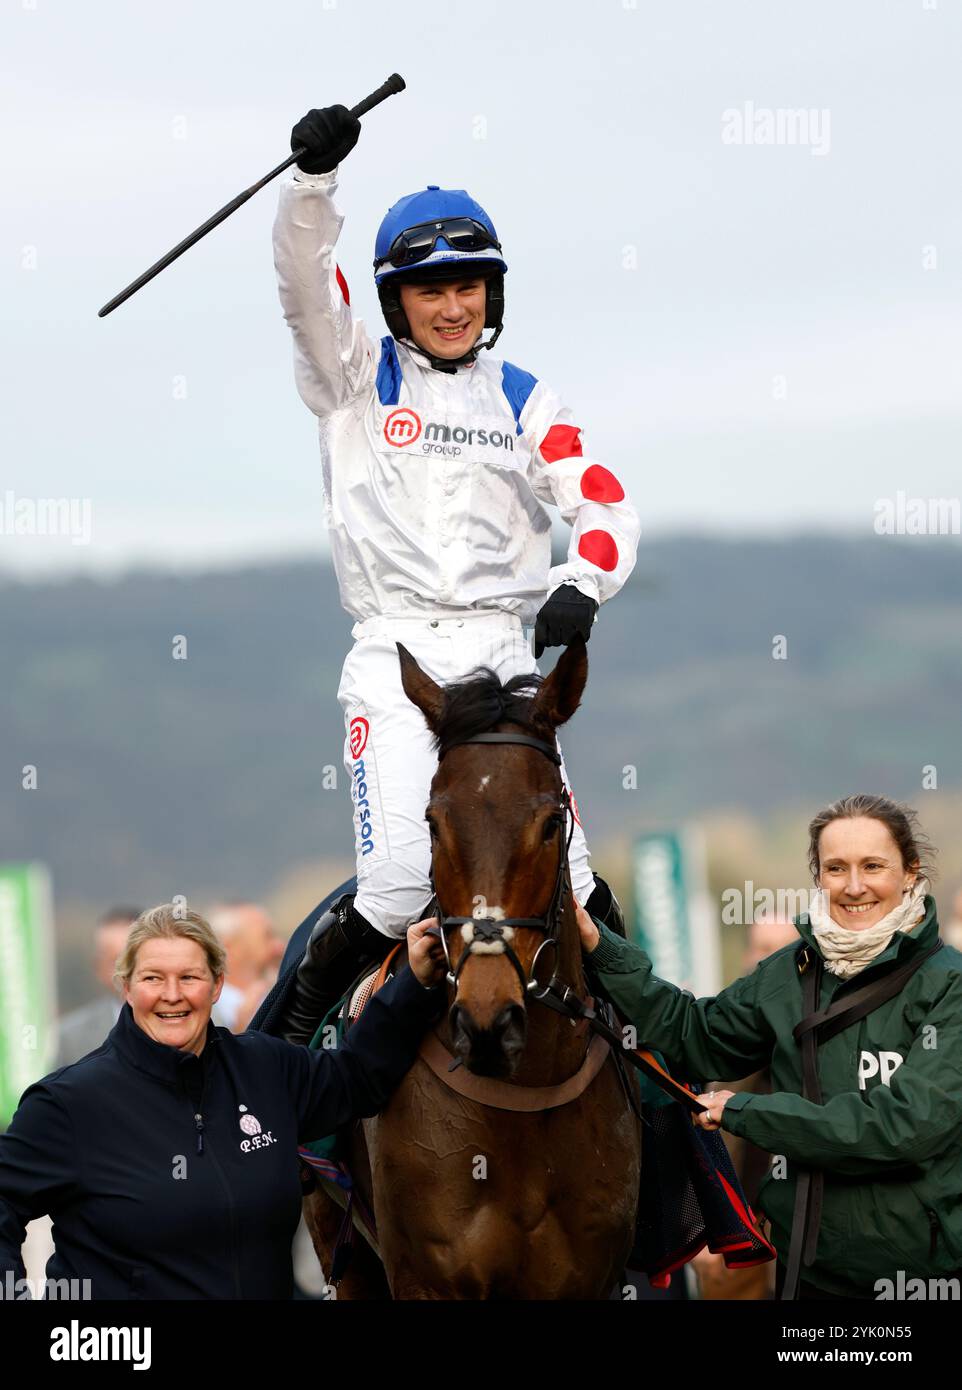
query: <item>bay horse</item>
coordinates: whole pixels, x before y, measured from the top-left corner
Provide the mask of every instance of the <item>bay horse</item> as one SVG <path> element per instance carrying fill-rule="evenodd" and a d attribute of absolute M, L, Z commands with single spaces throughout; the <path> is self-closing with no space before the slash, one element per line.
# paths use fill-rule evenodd
<path fill-rule="evenodd" d="M 560 773 L 555 730 L 577 710 L 587 678 L 586 643 L 578 637 L 563 653 L 550 675 L 518 675 L 504 683 L 487 667 L 442 688 L 398 642 L 403 690 L 424 715 L 439 752 L 426 812 L 431 835 L 433 899 L 449 961 L 448 1010 L 383 1112 L 353 1128 L 347 1158 L 358 1194 L 375 1216 L 379 1257 L 360 1239 L 337 1289 L 337 1299 L 607 1299 L 623 1271 L 632 1243 L 640 1174 L 641 1134 L 608 1045 L 558 1013 L 528 1002 L 553 973 L 583 1000 L 588 996 L 567 861 L 567 817 L 574 813 Z M 332 1249 L 344 1214 L 323 1185 L 305 1200 L 305 1214 L 322 1267 L 330 1276 Z"/>

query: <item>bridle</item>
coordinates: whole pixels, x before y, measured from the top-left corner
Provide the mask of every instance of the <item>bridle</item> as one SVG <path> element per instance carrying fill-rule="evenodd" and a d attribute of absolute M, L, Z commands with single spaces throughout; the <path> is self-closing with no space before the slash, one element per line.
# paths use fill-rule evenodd
<path fill-rule="evenodd" d="M 432 899 L 425 916 L 438 916 L 439 926 L 429 930 L 440 936 L 448 968 L 447 983 L 456 986 L 462 969 L 472 954 L 505 954 L 514 967 L 522 987 L 521 994 L 575 1022 L 584 1021 L 592 1033 L 605 1039 L 614 1053 L 645 1074 L 660 1089 L 683 1104 L 693 1114 L 706 1110 L 691 1090 L 670 1076 L 657 1056 L 644 1049 L 626 1049 L 623 1036 L 601 1018 L 592 999 L 585 1000 L 553 970 L 548 983 L 542 987 L 534 977 L 540 954 L 549 946 L 553 947 L 557 963 L 563 894 L 570 886 L 568 855 L 574 828 L 574 814 L 569 789 L 563 785 L 558 810 L 570 825 L 566 836 L 559 833 L 559 858 L 553 893 L 546 913 L 540 917 L 510 918 L 482 912 L 470 917 L 443 915 L 434 882 L 433 855 L 430 876 Z M 512 744 L 533 747 L 560 768 L 562 758 L 555 747 L 530 735 L 492 732 L 480 734 L 449 744 L 441 758 L 452 748 L 464 744 Z M 518 928 L 532 928 L 545 934 L 533 957 L 528 977 L 505 932 Z M 455 926 L 472 928 L 456 968 L 452 967 L 446 932 Z M 641 1115 L 633 1089 L 629 1088 L 629 1098 L 636 1114 Z M 451 1063 L 449 1070 L 460 1065 L 459 1058 Z"/>
<path fill-rule="evenodd" d="M 561 832 L 570 824 L 566 835 L 559 832 L 559 855 L 554 887 L 547 911 L 542 917 L 507 917 L 480 911 L 469 917 L 443 914 L 434 882 L 433 855 L 430 877 L 433 896 L 432 903 L 439 921 L 439 933 L 448 967 L 447 982 L 456 986 L 462 970 L 472 954 L 505 954 L 519 977 L 523 995 L 542 1001 L 551 986 L 545 987 L 539 995 L 535 971 L 540 956 L 547 947 L 553 947 L 556 961 L 564 891 L 570 888 L 568 853 L 574 829 L 574 816 L 569 789 L 563 784 L 558 808 L 563 818 Z M 444 755 L 454 747 L 469 744 L 512 744 L 532 747 L 547 757 L 560 769 L 561 757 L 557 749 L 540 739 L 525 734 L 492 732 L 479 734 L 448 745 Z M 528 976 L 511 944 L 515 929 L 541 930 L 545 937 L 536 950 Z M 452 966 L 447 937 L 448 929 L 461 927 L 466 944 L 456 967 Z"/>

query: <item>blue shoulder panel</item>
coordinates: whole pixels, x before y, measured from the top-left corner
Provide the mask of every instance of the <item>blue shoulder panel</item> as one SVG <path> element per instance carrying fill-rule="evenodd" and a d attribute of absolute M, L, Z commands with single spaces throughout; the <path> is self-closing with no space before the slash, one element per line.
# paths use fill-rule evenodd
<path fill-rule="evenodd" d="M 516 421 L 517 433 L 521 435 L 520 416 L 534 387 L 537 383 L 537 379 L 529 373 L 504 360 L 502 364 L 502 384 L 504 393 L 511 407 Z"/>
<path fill-rule="evenodd" d="M 393 337 L 388 335 L 381 339 L 382 350 L 377 372 L 376 382 L 379 400 L 382 405 L 398 405 L 402 374 Z"/>

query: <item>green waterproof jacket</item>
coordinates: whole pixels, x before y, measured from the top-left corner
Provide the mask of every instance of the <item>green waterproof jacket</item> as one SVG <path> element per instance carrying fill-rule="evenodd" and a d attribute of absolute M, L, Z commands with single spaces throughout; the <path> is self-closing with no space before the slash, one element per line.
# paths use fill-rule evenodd
<path fill-rule="evenodd" d="M 654 975 L 646 952 L 598 924 L 602 939 L 586 961 L 595 982 L 637 1032 L 637 1045 L 659 1050 L 679 1078 L 742 1078 L 770 1066 L 773 1094 L 737 1093 L 725 1103 L 722 1127 L 777 1156 L 760 1189 L 758 1205 L 769 1220 L 780 1261 L 787 1260 L 798 1165 L 824 1170 L 824 1202 L 815 1262 L 802 1271 L 802 1279 L 828 1294 L 875 1299 L 887 1293 L 876 1281 L 920 1278 L 948 1277 L 962 1272 L 962 953 L 946 945 L 918 968 L 898 995 L 818 1048 L 822 1105 L 802 1099 L 801 1051 L 792 1034 L 804 1011 L 796 945 L 782 949 L 713 998 L 699 999 Z M 939 935 L 935 902 L 927 895 L 925 917 L 911 933 L 899 933 L 869 967 L 846 981 L 824 970 L 819 1009 L 932 946 Z M 807 914 L 795 919 L 801 938 L 817 949 Z"/>

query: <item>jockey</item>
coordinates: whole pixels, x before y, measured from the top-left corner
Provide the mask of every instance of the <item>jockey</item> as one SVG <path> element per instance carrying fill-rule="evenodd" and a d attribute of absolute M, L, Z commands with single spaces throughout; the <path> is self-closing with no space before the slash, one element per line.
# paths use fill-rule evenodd
<path fill-rule="evenodd" d="M 342 105 L 309 112 L 292 130 L 291 145 L 307 148 L 281 189 L 273 241 L 281 304 L 294 338 L 295 379 L 302 400 L 318 416 L 326 517 L 342 605 L 355 620 L 338 692 L 346 727 L 344 761 L 352 784 L 358 885 L 318 921 L 301 972 L 301 985 L 315 990 L 306 1035 L 366 963 L 379 961 L 430 902 L 430 833 L 423 817 L 438 759 L 422 713 L 403 693 L 396 641 L 401 640 L 435 681 L 448 684 L 480 664 L 493 668 L 503 681 L 536 667 L 543 649 L 590 636 L 598 607 L 616 594 L 634 567 L 640 521 L 620 482 L 607 468 L 583 455 L 580 426 L 555 393 L 531 374 L 487 354 L 503 329 L 505 260 L 491 218 L 466 192 L 430 185 L 391 206 L 376 237 L 375 282 L 389 334 L 375 343 L 351 311 L 348 285 L 333 255 L 343 218 L 334 201 L 339 164 L 356 145 L 361 125 Z M 574 896 L 589 912 L 623 933 L 620 910 L 609 888 L 589 867 L 589 854 L 576 810 L 569 860 Z M 566 563 L 551 567 L 550 520 L 541 502 L 554 503 L 572 528 Z M 522 629 L 535 625 L 535 652 Z"/>

